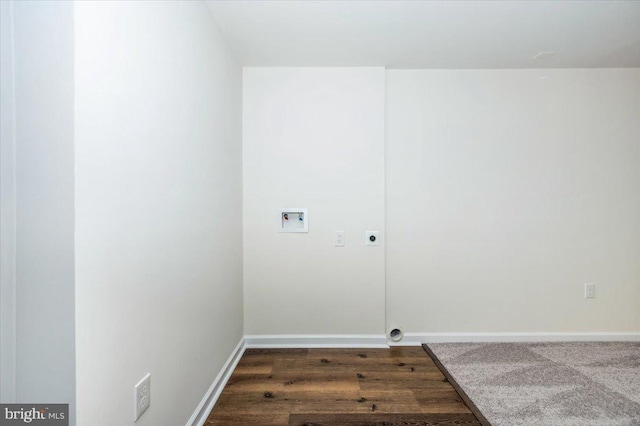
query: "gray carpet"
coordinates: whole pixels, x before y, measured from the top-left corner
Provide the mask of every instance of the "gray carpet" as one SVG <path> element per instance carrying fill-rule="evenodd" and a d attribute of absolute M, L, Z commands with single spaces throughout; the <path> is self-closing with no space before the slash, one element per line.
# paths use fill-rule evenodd
<path fill-rule="evenodd" d="M 565 342 L 559 343 L 449 343 L 424 345 L 431 356 L 435 356 L 480 413 L 492 426 L 585 426 L 640 425 L 640 343 L 622 342 Z"/>

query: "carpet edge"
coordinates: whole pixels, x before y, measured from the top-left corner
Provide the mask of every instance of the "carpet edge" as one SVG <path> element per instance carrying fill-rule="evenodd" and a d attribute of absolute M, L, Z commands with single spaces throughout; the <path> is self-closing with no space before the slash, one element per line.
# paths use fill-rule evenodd
<path fill-rule="evenodd" d="M 445 367 L 427 344 L 422 344 L 423 349 L 433 361 L 438 368 L 447 379 L 474 415 L 483 426 L 491 426 L 491 424 L 474 403 Z"/>

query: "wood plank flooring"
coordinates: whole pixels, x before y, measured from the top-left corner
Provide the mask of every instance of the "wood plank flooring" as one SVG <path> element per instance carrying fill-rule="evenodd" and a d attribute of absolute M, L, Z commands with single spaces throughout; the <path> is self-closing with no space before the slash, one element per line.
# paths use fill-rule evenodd
<path fill-rule="evenodd" d="M 387 349 L 249 349 L 245 352 L 205 424 L 231 426 L 268 425 L 343 425 L 347 426 L 400 425 L 480 425 L 458 394 L 421 347 L 395 347 Z"/>

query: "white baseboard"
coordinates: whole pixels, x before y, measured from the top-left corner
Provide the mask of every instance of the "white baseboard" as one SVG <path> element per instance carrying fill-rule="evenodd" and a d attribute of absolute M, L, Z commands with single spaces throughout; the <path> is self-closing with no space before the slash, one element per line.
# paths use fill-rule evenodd
<path fill-rule="evenodd" d="M 245 336 L 245 346 L 248 348 L 388 348 L 387 340 L 384 334 L 378 335 L 249 335 Z"/>
<path fill-rule="evenodd" d="M 245 339 L 242 338 L 229 357 L 192 415 L 185 426 L 203 426 L 209 414 L 213 408 L 221 393 L 241 358 L 245 350 Z"/>
<path fill-rule="evenodd" d="M 640 332 L 518 332 L 469 333 L 459 332 L 453 333 L 405 333 L 403 339 L 399 342 L 391 343 L 392 346 L 418 346 L 424 343 L 472 342 L 547 342 L 570 341 L 640 341 Z"/>

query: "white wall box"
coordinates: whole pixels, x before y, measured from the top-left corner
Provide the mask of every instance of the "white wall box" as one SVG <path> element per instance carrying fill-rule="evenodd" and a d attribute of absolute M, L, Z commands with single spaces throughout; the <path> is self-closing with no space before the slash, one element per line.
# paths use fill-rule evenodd
<path fill-rule="evenodd" d="M 308 208 L 288 208 L 286 209 L 280 209 L 278 213 L 278 231 L 286 233 L 304 233 L 308 232 Z"/>

